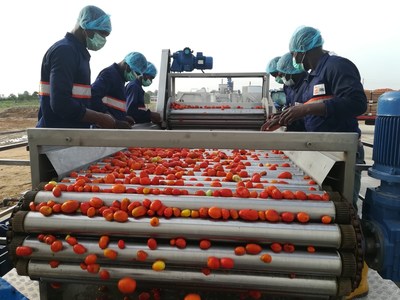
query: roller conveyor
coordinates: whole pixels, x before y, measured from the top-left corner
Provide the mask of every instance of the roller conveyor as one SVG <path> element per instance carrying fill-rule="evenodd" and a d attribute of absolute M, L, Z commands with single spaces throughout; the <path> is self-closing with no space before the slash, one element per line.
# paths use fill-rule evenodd
<path fill-rule="evenodd" d="M 215 162 L 214 150 L 203 149 L 203 155 L 193 164 L 183 158 L 137 156 L 139 148 L 129 148 L 95 162 L 62 177 L 56 178 L 54 184 L 67 189 L 77 184 L 83 177 L 88 191 L 63 191 L 56 197 L 51 190 L 45 190 L 46 181 L 39 185 L 38 189 L 27 193 L 13 216 L 9 245 L 18 273 L 46 283 L 60 282 L 67 287 L 84 282 L 89 285 L 108 285 L 110 299 L 123 296 L 116 288 L 117 281 L 125 275 L 136 279 L 138 286 L 133 298 L 146 289 L 157 287 L 162 291 L 165 299 L 180 299 L 183 290 L 197 291 L 207 299 L 218 299 L 219 292 L 233 293 L 230 299 L 238 299 L 242 295 L 257 291 L 267 298 L 274 295 L 293 296 L 324 299 L 341 297 L 349 293 L 359 279 L 360 233 L 357 220 L 351 217 L 354 213 L 346 200 L 336 193 L 328 192 L 315 182 L 293 162 L 283 154 L 274 155 L 273 151 L 257 150 L 243 151 L 241 162 L 245 172 L 241 177 L 226 179 L 226 175 L 206 174 L 208 168 L 223 168 L 226 173 L 239 174 L 239 169 L 230 168 L 237 153 L 233 151 L 226 151 L 227 157 Z M 97 206 L 95 215 L 90 216 L 81 209 L 96 197 L 102 199 L 102 207 L 120 210 L 122 201 L 147 206 L 146 214 L 135 218 L 128 209 L 129 218 L 123 221 L 108 220 L 100 212 L 101 208 Z M 307 200 L 264 197 L 260 196 L 272 185 L 282 191 L 301 191 L 308 196 Z M 101 270 L 108 270 L 111 279 L 104 281 L 98 275 L 82 269 L 82 264 L 88 254 L 95 254 Z M 72 200 L 78 201 L 81 208 L 70 213 L 55 210 L 47 217 L 38 208 L 47 205 L 61 205 Z M 143 169 L 163 164 L 167 170 L 162 175 L 147 171 L 149 180 L 159 177 L 158 185 L 139 183 L 134 178 L 141 177 Z M 235 262 L 233 267 L 209 269 L 208 261 L 209 257 L 228 258 Z M 107 248 L 119 253 L 115 259 L 110 259 L 99 246 L 99 238 L 105 235 L 111 237 Z M 39 239 L 38 235 L 51 235 L 63 245 L 61 251 L 54 252 L 49 245 Z M 213 207 L 221 208 L 231 213 L 223 217 L 199 216 L 199 212 Z M 129 159 L 142 162 L 139 169 L 124 169 L 115 159 L 123 161 L 124 154 Z M 250 244 L 257 244 L 261 249 L 260 253 L 239 255 L 235 252 L 237 247 L 246 247 Z M 159 200 L 166 209 L 174 209 L 174 214 L 167 216 L 158 210 L 152 212 L 149 205 Z M 66 239 L 69 234 L 87 249 L 84 253 L 78 255 Z M 255 220 L 248 220 L 236 215 L 241 211 L 250 209 L 260 214 Z M 280 215 L 280 221 L 270 221 L 264 216 L 267 210 L 274 210 Z M 16 255 L 19 246 L 25 246 L 33 250 L 32 254 L 25 256 Z M 156 259 L 165 262 L 165 270 L 155 271 L 152 267 Z M 207 240 L 212 244 L 209 249 L 200 249 L 201 240 Z M 152 250 L 148 244 L 150 237 L 157 241 L 157 248 Z M 305 222 L 301 222 L 297 213 L 305 213 L 310 219 Z M 186 246 L 181 248 L 173 244 L 178 239 L 184 239 Z M 282 213 L 292 213 L 295 219 L 284 221 Z M 148 255 L 144 261 L 136 256 L 139 251 L 145 251 Z M 277 178 L 283 172 L 292 173 L 292 178 Z M 219 194 L 221 190 L 231 190 L 233 195 L 225 196 Z M 195 170 L 194 166 L 208 160 L 208 165 Z M 253 193 L 245 196 L 239 192 L 241 187 Z M 108 174 L 114 174 L 114 182 L 105 182 Z M 159 221 L 158 227 L 151 224 L 152 217 L 157 217 Z M 261 260 L 261 255 L 268 255 L 271 259 L 268 263 Z M 41 289 L 49 295 L 53 293 L 50 286 Z M 116 186 L 124 186 L 124 192 L 113 191 Z M 279 165 L 276 170 L 269 169 L 274 161 Z M 124 240 L 125 248 L 118 247 L 118 240 Z M 52 267 L 49 261 L 57 261 L 60 265 Z M 330 221 L 324 224 L 321 217 L 329 217 Z M 253 178 L 253 174 L 262 174 L 259 180 Z M 174 148 L 173 153 L 180 153 L 180 149 Z M 212 272 L 206 276 L 204 268 Z M 178 174 L 175 179 L 167 175 Z M 64 290 L 64 296 L 72 292 Z"/>

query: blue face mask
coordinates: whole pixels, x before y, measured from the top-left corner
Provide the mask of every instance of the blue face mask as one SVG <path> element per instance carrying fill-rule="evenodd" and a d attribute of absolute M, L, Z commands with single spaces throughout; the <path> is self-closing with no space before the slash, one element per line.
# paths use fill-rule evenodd
<path fill-rule="evenodd" d="M 152 84 L 152 80 L 150 79 L 145 79 L 147 80 L 142 79 L 142 85 L 148 87 L 146 86 L 150 86 Z"/>
<path fill-rule="evenodd" d="M 124 76 L 126 81 L 131 81 L 135 80 L 138 76 L 134 71 L 129 72 L 128 73 L 126 69 L 124 72 Z"/>
<path fill-rule="evenodd" d="M 285 85 L 289 87 L 294 86 L 295 84 L 294 80 L 291 78 L 288 80 L 287 81 L 285 77 L 281 78 L 283 79 L 284 86 Z"/>
<path fill-rule="evenodd" d="M 305 55 L 305 53 L 303 57 L 303 58 L 301 62 L 302 63 L 297 63 L 295 57 L 292 58 L 292 63 L 294 68 L 297 70 L 304 72 L 305 70 L 303 63 L 303 62 Z"/>
<path fill-rule="evenodd" d="M 90 37 L 86 36 L 86 40 L 87 48 L 90 50 L 96 51 L 99 50 L 104 47 L 104 46 L 106 42 L 106 38 L 95 32 L 93 38 L 88 38 Z"/>
<path fill-rule="evenodd" d="M 282 77 L 278 76 L 276 76 L 275 79 L 276 82 L 280 84 L 283 84 L 284 83 L 282 79 Z"/>

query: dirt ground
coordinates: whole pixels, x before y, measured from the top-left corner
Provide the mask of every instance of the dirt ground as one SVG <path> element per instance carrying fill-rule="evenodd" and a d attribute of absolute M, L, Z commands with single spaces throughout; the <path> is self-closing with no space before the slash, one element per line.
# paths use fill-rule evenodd
<path fill-rule="evenodd" d="M 17 198 L 24 192 L 32 188 L 31 183 L 30 166 L 9 166 L 0 164 L 0 201 L 9 198 Z M 19 130 L 35 127 L 37 120 L 37 108 L 28 108 L 20 107 L 18 108 L 11 108 L 0 112 L 0 132 Z M 0 159 L 29 160 L 29 153 L 25 147 L 21 147 L 10 150 L 0 151 Z"/>

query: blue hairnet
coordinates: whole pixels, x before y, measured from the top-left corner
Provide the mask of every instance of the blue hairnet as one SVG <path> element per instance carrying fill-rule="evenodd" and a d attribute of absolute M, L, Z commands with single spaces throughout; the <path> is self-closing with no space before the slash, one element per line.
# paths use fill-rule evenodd
<path fill-rule="evenodd" d="M 112 29 L 111 26 L 110 16 L 106 14 L 103 10 L 95 6 L 90 5 L 83 8 L 79 13 L 78 22 L 81 27 L 86 30 L 93 30 L 106 31 L 110 33 Z"/>
<path fill-rule="evenodd" d="M 278 60 L 280 59 L 280 56 L 273 58 L 268 64 L 267 69 L 266 67 L 266 72 L 269 74 L 276 72 L 277 72 L 277 68 L 276 70 Z"/>
<path fill-rule="evenodd" d="M 132 70 L 138 74 L 143 74 L 147 68 L 147 61 L 144 55 L 138 52 L 130 52 L 124 59 L 124 61 L 128 64 L 131 69 Z"/>
<path fill-rule="evenodd" d="M 317 47 L 322 46 L 324 42 L 322 37 L 320 31 L 312 27 L 306 27 L 304 26 L 299 28 L 294 32 L 292 36 L 289 44 L 289 48 L 290 52 L 305 52 Z"/>
<path fill-rule="evenodd" d="M 304 71 L 294 68 L 292 55 L 289 51 L 289 53 L 284 54 L 279 60 L 277 63 L 277 71 L 278 71 L 284 74 L 298 74 L 303 72 Z"/>
<path fill-rule="evenodd" d="M 150 62 L 148 62 L 147 67 L 143 74 L 148 75 L 154 78 L 155 78 L 157 74 L 157 70 L 155 66 Z"/>

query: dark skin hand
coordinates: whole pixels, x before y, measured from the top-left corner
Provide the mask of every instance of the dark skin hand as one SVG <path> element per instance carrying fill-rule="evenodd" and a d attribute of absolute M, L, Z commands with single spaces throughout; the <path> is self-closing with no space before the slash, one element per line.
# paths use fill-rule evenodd
<path fill-rule="evenodd" d="M 281 111 L 278 113 L 277 113 L 270 115 L 268 119 L 261 127 L 260 131 L 273 131 L 277 129 L 282 126 L 279 123 Z"/>
<path fill-rule="evenodd" d="M 285 110 L 280 114 L 279 123 L 280 125 L 284 126 L 292 124 L 293 122 L 302 118 L 308 115 L 325 116 L 326 112 L 326 108 L 324 103 L 309 103 L 311 104 L 307 104 L 292 106 Z"/>

